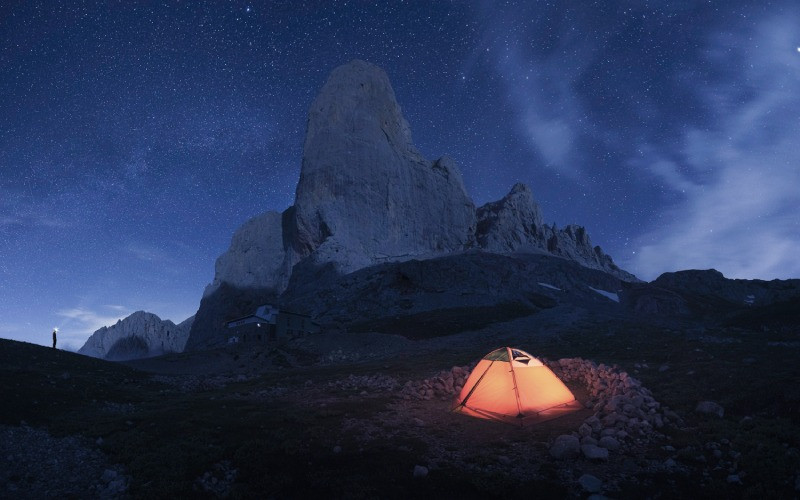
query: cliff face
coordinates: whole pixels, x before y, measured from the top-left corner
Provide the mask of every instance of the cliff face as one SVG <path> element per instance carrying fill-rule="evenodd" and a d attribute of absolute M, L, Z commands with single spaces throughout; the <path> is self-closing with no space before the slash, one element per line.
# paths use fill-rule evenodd
<path fill-rule="evenodd" d="M 447 156 L 429 162 L 414 147 L 409 126 L 403 116 L 386 73 L 375 65 L 356 60 L 335 69 L 310 108 L 301 169 L 294 205 L 280 214 L 272 211 L 249 221 L 234 234 L 230 249 L 217 260 L 214 282 L 206 289 L 191 336 L 189 349 L 210 345 L 217 329 L 234 315 L 235 303 L 254 303 L 280 296 L 292 280 L 298 288 L 298 278 L 314 280 L 345 275 L 372 265 L 415 258 L 426 259 L 475 250 L 503 254 L 525 252 L 548 253 L 612 275 L 624 281 L 637 281 L 634 276 L 618 268 L 599 247 L 593 247 L 583 227 L 571 225 L 560 229 L 543 224 L 541 211 L 527 186 L 518 183 L 505 198 L 476 209 L 465 190 L 459 170 Z"/>
<path fill-rule="evenodd" d="M 78 351 L 78 353 L 104 359 L 115 360 L 123 360 L 155 356 L 171 352 L 183 352 L 194 317 L 189 318 L 178 325 L 169 320 L 162 320 L 154 314 L 141 311 L 137 311 L 126 318 L 109 327 L 103 327 L 96 331 L 92 335 Z"/>
<path fill-rule="evenodd" d="M 230 248 L 216 260 L 214 281 L 205 288 L 204 296 L 208 296 L 218 289 L 223 282 L 239 288 L 252 288 L 266 286 L 277 287 L 285 255 L 282 237 L 282 214 L 271 211 L 252 218 L 236 230 L 232 238 Z"/>
<path fill-rule="evenodd" d="M 300 260 L 309 256 L 321 263 L 332 262 L 342 274 L 373 264 L 380 259 L 406 255 L 440 254 L 463 250 L 472 243 L 475 227 L 474 205 L 465 192 L 460 173 L 450 159 L 441 158 L 433 162 L 427 160 L 414 148 L 409 127 L 402 114 L 387 76 L 380 68 L 362 61 L 354 61 L 333 71 L 310 109 L 301 172 L 287 247 L 286 274 Z"/>
<path fill-rule="evenodd" d="M 516 184 L 506 196 L 498 201 L 489 203 L 477 209 L 477 227 L 476 242 L 481 249 L 495 253 L 503 253 L 541 251 L 577 262 L 585 267 L 606 272 L 624 281 L 637 281 L 636 277 L 616 266 L 610 256 L 604 253 L 599 246 L 593 246 L 585 229 L 577 225 L 569 225 L 562 229 L 544 224 L 540 208 L 534 200 L 530 189 L 523 184 Z"/>

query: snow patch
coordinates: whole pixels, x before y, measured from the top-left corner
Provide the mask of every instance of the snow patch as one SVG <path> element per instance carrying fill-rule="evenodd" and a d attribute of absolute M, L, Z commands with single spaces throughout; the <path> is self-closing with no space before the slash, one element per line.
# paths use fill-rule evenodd
<path fill-rule="evenodd" d="M 561 291 L 561 289 L 550 284 L 541 282 L 538 282 L 538 286 L 539 285 L 543 287 L 559 291 Z"/>
<path fill-rule="evenodd" d="M 615 302 L 619 302 L 619 297 L 617 293 L 610 292 L 590 287 L 587 287 L 599 294 Z"/>

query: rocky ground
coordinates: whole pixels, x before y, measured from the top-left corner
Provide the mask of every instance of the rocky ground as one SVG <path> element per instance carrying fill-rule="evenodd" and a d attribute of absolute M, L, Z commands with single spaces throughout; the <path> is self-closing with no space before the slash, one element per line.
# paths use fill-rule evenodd
<path fill-rule="evenodd" d="M 124 495 L 129 481 L 122 466 L 110 463 L 108 459 L 102 452 L 102 438 L 93 443 L 80 436 L 54 437 L 45 430 L 33 428 L 22 422 L 20 426 L 0 426 L 0 485 L 0 497 L 27 499 L 50 498 L 118 498 Z"/>
<path fill-rule="evenodd" d="M 533 490 L 546 497 L 753 497 L 790 497 L 800 494 L 800 396 L 792 382 L 798 378 L 794 339 L 736 330 L 705 330 L 692 335 L 670 330 L 648 330 L 611 323 L 587 325 L 580 317 L 551 334 L 513 338 L 525 322 L 518 320 L 473 334 L 414 342 L 398 337 L 359 333 L 350 337 L 306 338 L 281 346 L 243 347 L 129 363 L 135 368 L 4 340 L 0 345 L 0 399 L 15 402 L 0 411 L 2 495 L 17 498 L 70 497 L 96 498 L 188 496 L 225 497 L 299 497 L 321 492 L 356 498 L 395 496 L 529 496 Z M 449 412 L 454 396 L 479 358 L 496 346 L 510 343 L 543 355 L 586 408 L 561 418 L 522 428 Z M 752 372 L 767 359 L 771 368 Z"/>

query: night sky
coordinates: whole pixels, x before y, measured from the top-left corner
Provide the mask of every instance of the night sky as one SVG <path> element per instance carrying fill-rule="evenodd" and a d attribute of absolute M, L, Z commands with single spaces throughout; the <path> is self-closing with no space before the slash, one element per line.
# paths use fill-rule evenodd
<path fill-rule="evenodd" d="M 477 205 L 503 197 L 517 181 L 530 185 L 548 223 L 585 225 L 592 239 L 626 269 L 649 281 L 667 270 L 714 267 L 729 277 L 766 279 L 800 277 L 800 14 L 797 1 L 601 1 L 593 2 L 205 2 L 2 2 L 0 15 L 0 337 L 48 344 L 53 326 L 61 327 L 61 346 L 79 348 L 91 332 L 141 308 L 177 322 L 195 313 L 204 287 L 212 279 L 216 257 L 227 249 L 234 230 L 251 216 L 291 206 L 299 173 L 308 107 L 332 68 L 358 57 L 386 69 L 419 150 L 431 160 L 445 154 L 454 158 Z"/>

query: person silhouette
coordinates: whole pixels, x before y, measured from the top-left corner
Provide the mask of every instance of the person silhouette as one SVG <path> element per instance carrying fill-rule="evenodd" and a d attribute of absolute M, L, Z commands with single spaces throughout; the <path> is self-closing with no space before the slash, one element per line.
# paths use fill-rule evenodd
<path fill-rule="evenodd" d="M 57 340 L 57 333 L 58 329 L 54 329 L 52 335 L 53 344 L 52 347 L 54 349 L 56 348 Z"/>

